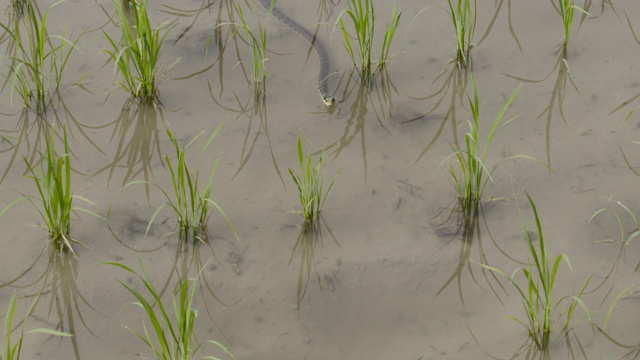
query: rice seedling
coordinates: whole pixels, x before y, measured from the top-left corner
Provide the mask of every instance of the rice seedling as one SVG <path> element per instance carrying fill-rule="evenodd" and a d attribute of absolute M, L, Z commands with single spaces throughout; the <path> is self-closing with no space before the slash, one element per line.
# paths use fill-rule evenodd
<path fill-rule="evenodd" d="M 261 85 L 266 77 L 266 28 L 259 19 L 258 22 L 258 32 L 256 33 L 250 28 L 244 15 L 243 9 L 240 3 L 236 3 L 236 10 L 240 20 L 239 28 L 243 30 L 246 36 L 246 42 L 248 43 L 251 50 L 252 58 L 251 56 L 252 75 L 254 92 L 261 93 L 263 89 Z M 274 0 L 268 10 L 268 16 L 271 15 L 275 2 Z M 253 5 L 253 13 L 257 15 L 258 11 L 254 0 Z"/>
<path fill-rule="evenodd" d="M 341 32 L 343 36 L 343 44 L 347 53 L 356 67 L 360 64 L 360 68 L 361 74 L 367 77 L 373 74 L 379 69 L 384 67 L 390 59 L 389 52 L 393 39 L 401 18 L 402 12 L 398 12 L 394 4 L 390 22 L 385 31 L 379 57 L 378 62 L 374 64 L 372 57 L 376 18 L 375 11 L 372 0 L 347 0 L 348 9 L 341 12 L 338 16 L 335 25 L 339 24 Z M 344 19 L 345 15 L 349 17 L 353 25 L 353 35 L 347 29 Z M 352 40 L 355 36 L 355 42 Z"/>
<path fill-rule="evenodd" d="M 539 217 L 535 204 L 530 195 L 526 193 L 528 201 L 533 211 L 538 239 L 536 246 L 524 221 L 519 204 L 518 209 L 521 220 L 523 233 L 529 250 L 529 257 L 526 267 L 518 268 L 509 276 L 499 269 L 480 263 L 482 267 L 497 273 L 508 280 L 516 290 L 527 314 L 525 319 L 515 317 L 511 318 L 525 327 L 531 340 L 539 350 L 548 350 L 552 326 L 552 319 L 556 310 L 562 309 L 557 319 L 562 322 L 562 327 L 566 332 L 576 325 L 571 323 L 575 311 L 578 306 L 584 311 L 584 315 L 580 320 L 586 318 L 591 323 L 591 314 L 581 298 L 598 268 L 589 276 L 580 290 L 577 294 L 561 297 L 557 302 L 554 298 L 554 286 L 558 275 L 559 267 L 563 261 L 571 271 L 571 264 L 568 256 L 564 254 L 558 255 L 553 261 L 549 258 Z M 515 277 L 520 273 L 524 276 L 525 284 L 521 285 Z"/>
<path fill-rule="evenodd" d="M 335 181 L 341 170 L 341 167 L 333 178 L 326 191 L 323 193 L 324 172 L 322 170 L 324 150 L 321 153 L 316 167 L 312 167 L 312 162 L 311 155 L 308 154 L 305 161 L 302 148 L 301 136 L 298 133 L 297 142 L 297 149 L 298 161 L 300 169 L 300 175 L 297 175 L 290 167 L 288 170 L 298 190 L 302 210 L 300 213 L 303 217 L 305 221 L 305 226 L 310 229 L 315 228 L 318 222 L 323 205 Z"/>
<path fill-rule="evenodd" d="M 402 13 L 402 11 L 398 12 L 394 3 L 392 11 L 390 24 L 385 28 L 385 32 L 383 36 L 383 42 L 381 48 L 381 53 L 380 57 L 378 61 L 378 67 L 384 67 L 390 59 L 389 52 L 396 31 L 399 24 Z"/>
<path fill-rule="evenodd" d="M 485 31 L 484 35 L 478 41 L 474 46 L 479 46 L 488 36 L 496 22 L 505 0 L 496 0 L 494 3 L 494 7 L 495 11 L 493 16 Z M 514 40 L 520 52 L 523 52 L 522 45 L 521 47 L 520 41 L 516 33 L 511 14 L 512 14 L 511 8 L 512 2 L 511 0 L 507 0 L 507 16 L 508 28 L 511 36 Z"/>
<path fill-rule="evenodd" d="M 454 4 L 451 0 L 447 0 L 449 7 L 449 12 L 456 34 L 456 54 L 454 60 L 460 68 L 466 68 L 470 66 L 470 51 L 473 46 L 471 42 L 474 36 L 477 18 L 477 4 L 476 0 L 459 0 Z"/>
<path fill-rule="evenodd" d="M 143 284 L 151 298 L 146 297 L 131 284 L 118 280 L 136 299 L 136 304 L 143 309 L 153 329 L 152 334 L 148 331 L 146 325 L 143 324 L 144 333 L 143 334 L 127 327 L 127 329 L 143 341 L 153 353 L 157 360 L 191 360 L 203 344 L 198 344 L 194 332 L 194 326 L 198 313 L 197 309 L 192 308 L 198 276 L 180 281 L 177 294 L 172 294 L 171 301 L 173 312 L 173 322 L 170 317 L 167 308 L 163 303 L 160 295 L 154 286 L 139 257 L 140 273 L 125 265 L 115 262 L 106 262 L 105 264 L 118 267 L 137 277 Z M 222 344 L 213 340 L 209 340 L 204 343 L 213 344 L 223 351 L 230 359 L 235 359 L 232 353 Z M 206 356 L 201 359 L 220 359 L 213 356 Z"/>
<path fill-rule="evenodd" d="M 71 242 L 79 242 L 70 235 L 71 212 L 80 211 L 99 217 L 101 216 L 83 208 L 73 206 L 73 200 L 76 199 L 94 205 L 91 201 L 81 196 L 72 194 L 71 187 L 71 176 L 70 155 L 66 127 L 63 131 L 63 139 L 64 151 L 63 155 L 57 155 L 55 149 L 55 130 L 52 125 L 46 144 L 45 152 L 38 151 L 42 160 L 42 168 L 35 168 L 32 163 L 23 157 L 29 173 L 28 177 L 34 181 L 38 191 L 38 197 L 24 196 L 15 200 L 3 210 L 0 214 L 22 199 L 26 199 L 32 203 L 37 210 L 45 224 L 49 234 L 49 238 L 53 241 L 58 251 L 63 252 L 75 253 Z M 36 205 L 36 201 L 40 202 L 41 206 Z"/>
<path fill-rule="evenodd" d="M 122 35 L 122 41 L 116 41 L 103 30 L 103 33 L 111 45 L 112 50 L 105 50 L 115 63 L 114 71 L 119 71 L 125 80 L 116 82 L 134 97 L 138 98 L 142 101 L 150 103 L 157 100 L 159 95 L 156 70 L 157 69 L 163 43 L 166 37 L 175 26 L 168 22 L 161 23 L 155 29 L 151 28 L 147 12 L 147 0 L 133 1 L 124 2 L 119 0 L 114 0 L 117 17 L 120 23 L 120 28 Z M 164 72 L 169 72 L 177 61 Z M 128 20 L 133 17 L 133 24 Z"/>
<path fill-rule="evenodd" d="M 14 292 L 11 298 L 5 315 L 4 326 L 4 336 L 5 340 L 4 351 L 4 358 L 0 353 L 0 359 L 5 360 L 20 360 L 25 331 L 25 327 L 27 320 L 31 315 L 40 296 L 37 296 L 28 309 L 22 321 L 22 328 L 15 343 L 12 343 L 12 333 L 14 329 L 13 324 L 16 309 L 17 297 L 16 293 Z M 57 336 L 73 336 L 66 333 L 44 328 L 38 328 L 27 331 L 27 334 L 32 333 L 42 333 Z"/>
<path fill-rule="evenodd" d="M 11 103 L 16 92 L 26 106 L 32 108 L 38 113 L 43 113 L 52 102 L 54 94 L 58 92 L 64 71 L 71 54 L 77 47 L 76 45 L 82 34 L 72 41 L 63 35 L 48 35 L 47 22 L 49 11 L 64 1 L 59 1 L 55 3 L 41 15 L 34 1 L 26 1 L 22 4 L 17 5 L 22 13 L 22 23 L 17 16 L 12 23 L 11 28 L 1 22 L 0 25 L 9 36 L 15 47 L 9 56 L 9 73 L 5 76 L 11 87 Z M 57 45 L 53 41 L 60 41 Z"/>
<path fill-rule="evenodd" d="M 470 130 L 465 135 L 465 149 L 457 149 L 452 145 L 454 152 L 445 159 L 445 161 L 451 157 L 455 157 L 458 163 L 458 172 L 451 163 L 449 169 L 458 197 L 459 205 L 466 213 L 470 213 L 472 209 L 476 208 L 481 200 L 485 188 L 493 172 L 501 162 L 512 157 L 503 159 L 495 166 L 491 168 L 487 167 L 486 162 L 487 155 L 492 141 L 500 126 L 503 126 L 514 120 L 517 116 L 509 120 L 503 124 L 499 124 L 505 112 L 519 91 L 521 84 L 515 89 L 495 118 L 489 131 L 484 146 L 484 150 L 480 149 L 480 140 L 478 131 L 479 123 L 479 104 L 478 93 L 475 81 L 473 75 L 471 75 L 471 80 L 473 88 L 473 99 L 468 96 L 469 106 L 472 113 L 473 121 L 467 121 Z M 534 159 L 526 156 L 515 156 L 522 157 Z"/>
<path fill-rule="evenodd" d="M 556 8 L 562 18 L 563 27 L 564 33 L 562 46 L 565 53 L 568 44 L 570 33 L 574 15 L 574 11 L 577 10 L 587 15 L 589 15 L 586 11 L 574 4 L 574 0 L 558 0 L 558 5 Z"/>
<path fill-rule="evenodd" d="M 199 174 L 202 160 L 206 151 L 224 123 L 221 123 L 210 136 L 202 149 L 195 173 L 187 166 L 185 159 L 185 150 L 198 139 L 204 132 L 203 130 L 182 149 L 169 129 L 166 132 L 175 149 L 176 157 L 173 163 L 167 154 L 165 158 L 171 177 L 173 197 L 161 187 L 156 186 L 168 200 L 168 205 L 176 215 L 181 239 L 188 239 L 191 233 L 195 239 L 205 239 L 209 236 L 207 222 L 214 207 L 225 219 L 237 239 L 237 234 L 229 218 L 219 205 L 211 199 L 212 185 L 215 173 L 220 159 L 215 161 L 207 183 L 202 193 L 200 189 Z M 157 208 L 149 223 L 149 227 L 158 214 L 166 204 Z"/>

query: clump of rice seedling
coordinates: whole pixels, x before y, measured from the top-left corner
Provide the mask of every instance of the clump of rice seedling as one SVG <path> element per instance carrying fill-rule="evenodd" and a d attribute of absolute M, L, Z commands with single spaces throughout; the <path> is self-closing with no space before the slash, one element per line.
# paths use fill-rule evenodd
<path fill-rule="evenodd" d="M 473 121 L 467 121 L 469 126 L 469 132 L 465 134 L 465 149 L 455 150 L 447 159 L 453 156 L 457 159 L 458 165 L 458 172 L 451 163 L 449 169 L 458 197 L 460 206 L 467 214 L 472 209 L 476 208 L 480 202 L 485 188 L 493 172 L 498 167 L 488 168 L 486 165 L 486 159 L 490 145 L 495 135 L 499 128 L 500 122 L 505 112 L 519 91 L 521 84 L 517 87 L 505 103 L 493 122 L 484 145 L 484 150 L 481 151 L 480 147 L 478 130 L 479 124 L 479 106 L 478 93 L 475 81 L 472 74 L 471 79 L 473 87 L 473 99 L 468 97 L 469 104 L 473 117 Z M 503 126 L 516 119 L 514 117 L 501 126 Z"/>
<path fill-rule="evenodd" d="M 460 68 L 467 68 L 470 64 L 470 51 L 472 47 L 471 42 L 473 38 L 475 30 L 477 17 L 477 5 L 476 0 L 473 0 L 473 6 L 471 0 L 457 0 L 455 7 L 451 0 L 448 0 L 450 15 L 456 34 L 456 54 L 454 59 Z"/>
<path fill-rule="evenodd" d="M 71 242 L 78 242 L 70 235 L 71 213 L 75 211 L 82 211 L 98 217 L 100 216 L 88 210 L 72 205 L 73 200 L 77 199 L 86 203 L 96 205 L 89 200 L 79 195 L 72 195 L 71 186 L 71 177 L 70 154 L 66 129 L 64 128 L 63 142 L 64 148 L 64 154 L 58 156 L 55 151 L 55 130 L 52 125 L 46 144 L 45 152 L 38 151 L 42 159 L 41 168 L 35 168 L 27 159 L 23 157 L 30 174 L 29 178 L 33 179 L 38 191 L 38 197 L 24 196 L 15 200 L 3 210 L 0 214 L 22 199 L 27 199 L 35 206 L 46 226 L 50 239 L 55 243 L 57 251 L 75 253 Z M 36 205 L 36 201 L 40 202 L 41 206 Z"/>
<path fill-rule="evenodd" d="M 8 59 L 9 73 L 6 77 L 11 86 L 11 102 L 14 92 L 18 94 L 26 107 L 29 107 L 42 114 L 52 102 L 54 94 L 58 92 L 64 70 L 71 54 L 81 36 L 77 38 L 73 42 L 62 35 L 49 35 L 47 29 L 47 18 L 51 9 L 63 1 L 59 1 L 41 15 L 33 1 L 21 1 L 19 5 L 14 6 L 15 11 L 20 11 L 22 15 L 21 20 L 16 14 L 12 22 L 12 28 L 0 23 L 1 27 L 5 30 L 15 47 Z M 53 41 L 60 41 L 56 46 Z"/>
<path fill-rule="evenodd" d="M 536 246 L 524 222 L 519 205 L 518 209 L 521 219 L 523 232 L 529 249 L 529 259 L 526 266 L 515 270 L 511 276 L 496 268 L 483 264 L 479 264 L 484 268 L 496 272 L 508 280 L 517 291 L 526 313 L 526 319 L 512 318 L 527 329 L 530 338 L 539 350 L 548 350 L 552 324 L 552 318 L 556 310 L 567 311 L 558 315 L 558 320 L 563 322 L 562 328 L 566 331 L 576 324 L 570 324 L 577 306 L 581 307 L 585 314 L 584 318 L 591 319 L 590 312 L 582 300 L 582 296 L 594 275 L 595 271 L 589 276 L 580 291 L 576 295 L 562 297 L 558 300 L 554 299 L 554 287 L 560 265 L 562 261 L 571 269 L 571 264 L 568 256 L 564 254 L 558 255 L 552 262 L 548 255 L 539 217 L 535 204 L 527 192 L 527 199 L 533 211 L 539 243 Z M 516 279 L 517 273 L 523 273 L 526 283 L 522 286 Z"/>
<path fill-rule="evenodd" d="M 208 228 L 207 223 L 213 207 L 224 217 L 233 233 L 237 237 L 235 230 L 228 217 L 222 209 L 211 197 L 213 179 L 220 159 L 215 161 L 207 183 L 202 193 L 200 189 L 199 176 L 200 167 L 204 154 L 223 124 L 222 122 L 209 137 L 202 150 L 195 173 L 187 165 L 185 159 L 185 150 L 199 138 L 204 132 L 203 130 L 182 149 L 170 130 L 165 130 L 175 149 L 176 159 L 172 162 L 168 155 L 164 156 L 170 172 L 173 191 L 173 196 L 160 187 L 158 188 L 168 200 L 168 205 L 176 215 L 181 239 L 188 239 L 192 233 L 194 238 L 206 239 L 208 235 Z M 161 205 L 155 212 L 149 223 L 149 227 L 161 209 L 167 205 Z"/>
<path fill-rule="evenodd" d="M 107 262 L 103 264 L 115 266 L 125 270 L 139 279 L 143 283 L 151 298 L 146 297 L 132 285 L 118 280 L 136 299 L 136 304 L 142 308 L 153 328 L 151 335 L 143 323 L 144 335 L 128 327 L 126 328 L 143 341 L 153 353 L 158 360 L 189 360 L 194 359 L 194 353 L 203 345 L 197 343 L 194 327 L 198 313 L 197 309 L 192 308 L 198 276 L 192 279 L 181 280 L 176 294 L 172 294 L 171 301 L 174 314 L 172 321 L 168 314 L 168 310 L 163 303 L 159 293 L 154 286 L 142 263 L 139 258 L 140 273 L 123 264 L 115 262 Z M 235 360 L 233 354 L 222 344 L 213 340 L 205 341 L 221 349 L 229 358 Z M 212 356 L 207 356 L 202 359 L 220 359 Z"/>
<path fill-rule="evenodd" d="M 242 7 L 238 2 L 235 7 L 241 21 L 238 27 L 245 31 L 244 32 L 252 54 L 251 62 L 252 70 L 252 76 L 255 92 L 260 93 L 263 88 L 261 85 L 266 77 L 266 28 L 258 19 L 258 30 L 257 34 L 248 26 Z M 254 1 L 253 6 L 253 13 L 258 14 L 257 9 Z M 270 15 L 273 8 L 273 3 L 268 10 L 268 15 Z"/>
<path fill-rule="evenodd" d="M 302 208 L 301 214 L 305 221 L 306 228 L 311 229 L 315 229 L 318 222 L 323 205 L 335 181 L 341 170 L 341 167 L 333 178 L 326 191 L 323 193 L 324 172 L 322 170 L 324 150 L 320 155 L 317 165 L 313 168 L 312 163 L 311 155 L 308 154 L 305 161 L 302 149 L 301 137 L 298 133 L 297 142 L 297 149 L 298 161 L 300 169 L 300 175 L 297 175 L 290 167 L 288 170 L 299 192 L 299 197 Z"/>
<path fill-rule="evenodd" d="M 103 31 L 105 36 L 111 45 L 112 50 L 105 50 L 115 62 L 115 70 L 121 73 L 125 80 L 116 82 L 134 97 L 146 102 L 151 102 L 158 99 L 159 94 L 156 70 L 158 64 L 163 43 L 166 37 L 175 25 L 165 22 L 152 29 L 147 12 L 147 0 L 133 0 L 124 2 L 120 0 L 114 0 L 118 20 L 120 21 L 120 27 L 123 39 L 119 42 Z M 130 23 L 129 18 L 133 18 L 133 24 Z M 168 68 L 168 73 L 175 63 Z"/>
<path fill-rule="evenodd" d="M 374 34 L 376 18 L 375 11 L 372 0 L 348 0 L 347 4 L 350 8 L 341 12 L 338 17 L 335 25 L 339 24 L 343 37 L 343 44 L 355 67 L 360 63 L 360 70 L 362 75 L 367 76 L 371 75 L 379 69 L 384 67 L 390 59 L 389 55 L 390 47 L 401 18 L 402 12 L 398 12 L 394 4 L 391 20 L 385 31 L 379 59 L 377 63 L 373 62 L 372 57 Z M 356 41 L 352 44 L 353 35 L 348 31 L 344 21 L 345 14 L 351 19 Z"/>
<path fill-rule="evenodd" d="M 564 32 L 563 41 L 562 47 L 565 52 L 567 47 L 574 15 L 574 11 L 577 10 L 587 15 L 589 14 L 584 10 L 576 5 L 575 6 L 574 0 L 558 0 L 558 7 L 556 8 L 562 18 Z"/>
<path fill-rule="evenodd" d="M 39 298 L 37 296 L 27 311 L 22 321 L 22 328 L 19 334 L 18 339 L 15 344 L 12 344 L 13 321 L 15 316 L 15 311 L 17 300 L 17 294 L 14 292 L 11 298 L 5 315 L 4 326 L 4 337 L 6 340 L 3 353 L 4 353 L 4 357 L 0 356 L 0 359 L 7 360 L 19 360 L 21 356 L 25 326 L 27 320 L 32 313 Z M 27 331 L 27 333 L 42 333 L 57 336 L 73 336 L 63 332 L 42 328 L 38 328 Z"/>

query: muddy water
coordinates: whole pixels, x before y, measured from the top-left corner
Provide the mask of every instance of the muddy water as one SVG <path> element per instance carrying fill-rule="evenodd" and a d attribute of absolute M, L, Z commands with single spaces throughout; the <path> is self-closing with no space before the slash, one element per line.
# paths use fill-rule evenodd
<path fill-rule="evenodd" d="M 568 254 L 573 269 L 562 266 L 555 289 L 558 298 L 575 293 L 600 264 L 592 285 L 605 284 L 583 297 L 600 327 L 614 296 L 636 281 L 634 243 L 619 260 L 620 230 L 609 212 L 586 224 L 596 210 L 606 207 L 622 211 L 607 200 L 612 197 L 637 212 L 640 208 L 634 190 L 639 179 L 629 168 L 620 150 L 632 165 L 640 163 L 637 153 L 637 116 L 623 120 L 639 103 L 633 102 L 610 114 L 622 103 L 640 93 L 634 74 L 639 50 L 625 18 L 626 13 L 634 26 L 640 6 L 636 1 L 589 2 L 591 17 L 576 19 L 565 63 L 556 52 L 562 33 L 560 18 L 548 1 L 521 1 L 503 2 L 499 14 L 490 2 L 478 10 L 477 44 L 495 15 L 495 23 L 485 39 L 472 50 L 474 72 L 479 89 L 482 133 L 523 78 L 525 82 L 505 117 L 520 116 L 497 133 L 487 158 L 491 165 L 510 155 L 527 155 L 550 163 L 553 172 L 527 159 L 512 159 L 499 167 L 486 189 L 486 199 L 476 232 L 465 239 L 446 215 L 455 194 L 447 173 L 451 144 L 462 141 L 469 115 L 464 93 L 464 76 L 448 63 L 455 46 L 450 21 L 439 2 L 406 1 L 396 4 L 404 13 L 392 51 L 399 53 L 371 87 L 362 87 L 350 74 L 351 67 L 333 23 L 346 5 L 327 1 L 278 1 L 280 9 L 317 33 L 330 51 L 333 73 L 329 85 L 338 101 L 334 109 L 325 108 L 316 90 L 318 61 L 302 39 L 273 20 L 267 21 L 269 55 L 265 99 L 254 98 L 247 78 L 250 52 L 242 42 L 234 42 L 229 29 L 234 2 L 151 2 L 153 22 L 178 19 L 162 55 L 164 70 L 179 58 L 172 72 L 160 82 L 162 107 L 147 110 L 126 102 L 126 94 L 113 86 L 113 67 L 102 50 L 109 47 L 100 30 L 115 34 L 117 29 L 106 17 L 114 12 L 111 2 L 64 2 L 51 11 L 52 33 L 86 31 L 65 75 L 63 103 L 48 113 L 48 119 L 58 117 L 72 135 L 74 191 L 97 204 L 84 206 L 110 220 L 104 221 L 79 212 L 71 230 L 87 247 L 78 246 L 78 258 L 50 257 L 38 213 L 24 201 L 2 215 L 2 281 L 9 284 L 0 289 L 3 309 L 14 290 L 20 297 L 19 314 L 24 313 L 37 293 L 42 294 L 26 328 L 47 327 L 74 333 L 73 339 L 27 335 L 23 359 L 151 359 L 151 353 L 124 326 L 142 331 L 143 314 L 118 281 L 140 285 L 134 277 L 101 262 L 117 261 L 137 269 L 137 256 L 167 301 L 180 276 L 202 275 L 194 306 L 200 310 L 195 331 L 199 340 L 215 339 L 230 347 L 238 359 L 462 359 L 527 357 L 527 332 L 508 316 L 525 317 L 514 288 L 479 267 L 481 262 L 511 273 L 527 256 L 514 195 L 520 199 L 526 221 L 533 228 L 531 209 L 523 203 L 525 189 L 536 201 L 550 254 Z M 209 223 L 211 242 L 197 246 L 182 244 L 171 233 L 176 219 L 163 209 L 145 237 L 146 222 L 165 200 L 154 185 L 121 187 L 130 181 L 145 180 L 169 190 L 170 178 L 163 157 L 174 154 L 163 127 L 170 127 L 183 145 L 200 132 L 210 133 L 224 120 L 224 126 L 202 161 L 203 174 L 220 157 L 213 197 L 231 218 L 240 240 L 236 240 L 222 218 L 215 213 Z M 300 207 L 287 168 L 296 166 L 295 138 L 303 129 L 315 153 L 325 147 L 326 179 L 343 168 L 326 203 L 321 237 L 300 238 L 301 219 L 288 211 Z M 34 115 L 9 104 L 9 88 L 4 89 L 0 102 L 3 115 L 3 132 L 22 140 L 16 148 L 2 142 L 3 207 L 20 193 L 35 194 L 32 182 L 24 181 L 21 155 L 35 158 L 43 136 Z M 629 351 L 612 343 L 582 320 L 566 338 L 555 327 L 552 359 L 583 351 L 590 358 L 621 357 Z M 636 298 L 620 301 L 607 326 L 607 333 L 624 345 L 637 343 Z M 388 2 L 376 1 L 377 13 L 383 24 L 392 8 Z M 195 165 L 204 139 L 191 146 L 187 160 Z M 413 16 L 427 5 L 435 6 L 412 21 Z M 207 346 L 201 355 L 223 354 Z M 84 87 L 71 86 L 85 73 Z M 299 270 L 311 262 L 311 273 Z M 633 230 L 627 218 L 625 231 Z"/>

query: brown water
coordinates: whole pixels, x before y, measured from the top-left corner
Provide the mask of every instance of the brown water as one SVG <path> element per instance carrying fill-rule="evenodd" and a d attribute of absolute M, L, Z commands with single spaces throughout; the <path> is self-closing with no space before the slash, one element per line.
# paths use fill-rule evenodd
<path fill-rule="evenodd" d="M 541 82 L 525 82 L 504 118 L 521 115 L 497 134 L 487 156 L 490 165 L 507 156 L 521 154 L 551 162 L 553 173 L 529 159 L 511 159 L 499 167 L 488 185 L 478 232 L 466 239 L 455 233 L 455 222 L 442 223 L 455 195 L 448 172 L 452 142 L 462 141 L 470 114 L 454 78 L 462 76 L 449 64 L 455 39 L 442 1 L 398 1 L 403 18 L 391 51 L 399 53 L 369 89 L 354 81 L 339 32 L 333 32 L 334 19 L 347 5 L 338 1 L 278 1 L 278 8 L 314 31 L 330 50 L 333 75 L 329 83 L 339 103 L 332 109 L 325 108 L 316 90 L 318 61 L 306 42 L 273 20 L 267 22 L 269 54 L 265 101 L 255 101 L 242 67 L 248 71 L 250 52 L 244 43 L 232 41 L 228 24 L 232 0 L 150 2 L 152 23 L 178 19 L 161 56 L 165 68 L 180 58 L 173 71 L 160 82 L 162 106 L 152 111 L 126 103 L 126 94 L 113 85 L 113 65 L 102 50 L 109 47 L 100 30 L 117 35 L 118 28 L 106 18 L 114 12 L 112 2 L 68 1 L 51 10 L 51 33 L 86 31 L 65 72 L 63 106 L 55 108 L 72 137 L 74 192 L 97 203 L 89 208 L 105 217 L 111 208 L 109 223 L 79 212 L 73 223 L 73 234 L 90 248 L 78 247 L 78 258 L 49 257 L 37 212 L 24 201 L 0 216 L 2 277 L 1 300 L 4 309 L 13 291 L 21 297 L 17 314 L 23 314 L 37 292 L 42 296 L 26 328 L 47 327 L 75 333 L 73 339 L 27 334 L 23 359 L 151 359 L 152 353 L 123 326 L 142 331 L 143 313 L 119 281 L 141 285 L 125 272 L 100 263 L 115 260 L 136 269 L 139 255 L 157 288 L 173 290 L 178 280 L 172 267 L 191 277 L 202 271 L 194 306 L 199 309 L 195 332 L 200 341 L 215 339 L 230 347 L 237 359 L 423 359 L 539 358 L 526 352 L 527 331 L 509 318 L 526 316 L 515 291 L 506 281 L 482 270 L 480 261 L 510 273 L 526 260 L 527 252 L 513 191 L 519 199 L 528 227 L 534 228 L 530 207 L 525 205 L 524 188 L 536 201 L 550 255 L 567 254 L 574 269 L 561 265 L 554 292 L 556 299 L 578 292 L 589 275 L 600 265 L 592 283 L 605 285 L 584 296 L 584 304 L 593 311 L 592 321 L 601 327 L 616 295 L 639 280 L 633 270 L 639 261 L 633 241 L 620 258 L 620 229 L 610 212 L 588 221 L 597 210 L 606 207 L 623 212 L 607 199 L 620 200 L 633 211 L 640 210 L 635 191 L 639 180 L 626 163 L 637 164 L 637 115 L 624 119 L 639 103 L 635 101 L 610 115 L 615 108 L 640 92 L 635 76 L 640 46 L 635 41 L 624 14 L 639 29 L 640 2 L 632 0 L 586 2 L 592 16 L 575 20 L 565 64 L 555 54 L 562 37 L 561 20 L 549 1 L 511 1 L 509 22 L 508 0 L 503 2 L 489 35 L 471 51 L 480 100 L 482 134 L 522 78 Z M 222 217 L 215 213 L 209 223 L 212 242 L 198 246 L 181 244 L 171 232 L 176 219 L 165 208 L 145 238 L 146 222 L 165 200 L 156 188 L 137 185 L 119 190 L 128 181 L 147 180 L 169 190 L 170 178 L 162 157 L 174 154 L 163 127 L 169 126 L 183 145 L 203 130 L 207 135 L 224 120 L 224 126 L 202 162 L 203 175 L 220 158 L 212 197 L 228 214 L 241 240 L 237 242 Z M 322 239 L 302 239 L 311 258 L 292 252 L 301 231 L 301 218 L 287 212 L 299 208 L 296 190 L 286 168 L 296 168 L 295 140 L 302 129 L 316 152 L 325 147 L 326 180 L 343 168 L 325 205 Z M 25 179 L 21 155 L 34 156 L 43 136 L 33 114 L 10 105 L 8 87 L 0 99 L 3 116 L 3 132 L 23 140 L 16 149 L 2 143 L 3 207 L 18 196 L 14 191 L 35 195 L 34 185 Z M 616 346 L 582 319 L 566 339 L 557 325 L 549 358 L 620 358 L 634 349 Z M 618 342 L 631 345 L 638 343 L 636 296 L 620 300 L 607 326 L 607 333 Z M 475 43 L 481 39 L 495 13 L 494 2 L 482 1 Z M 300 262 L 314 261 L 304 296 L 297 305 Z M 380 24 L 387 22 L 392 2 L 375 1 Z M 205 47 L 217 23 L 227 47 L 212 42 L 205 57 Z M 187 161 L 196 164 L 203 140 L 191 146 Z M 200 356 L 222 353 L 206 345 Z M 86 73 L 84 89 L 72 85 Z M 414 15 L 432 5 L 410 25 Z M 624 231 L 634 229 L 627 217 Z M 53 2 L 38 2 L 42 10 Z"/>

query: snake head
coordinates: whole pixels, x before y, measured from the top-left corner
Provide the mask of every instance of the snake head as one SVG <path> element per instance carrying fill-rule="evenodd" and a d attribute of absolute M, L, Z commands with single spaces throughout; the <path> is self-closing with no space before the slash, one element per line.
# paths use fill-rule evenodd
<path fill-rule="evenodd" d="M 333 96 L 329 95 L 324 95 L 322 99 L 325 105 L 328 106 L 333 106 L 335 103 L 335 99 Z"/>

